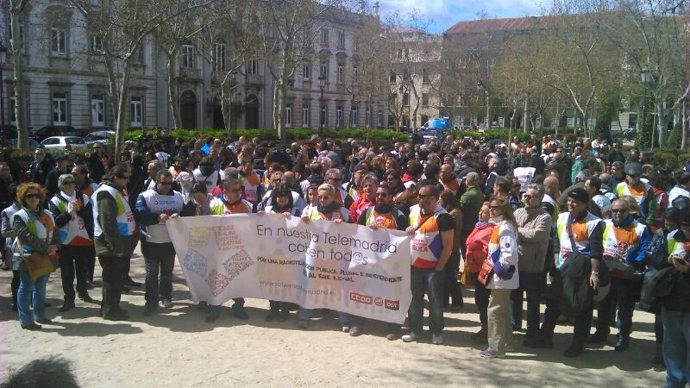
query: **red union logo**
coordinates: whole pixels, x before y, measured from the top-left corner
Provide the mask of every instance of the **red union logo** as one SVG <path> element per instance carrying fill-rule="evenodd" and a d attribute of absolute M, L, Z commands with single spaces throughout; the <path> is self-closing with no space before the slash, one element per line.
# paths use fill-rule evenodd
<path fill-rule="evenodd" d="M 399 310 L 399 300 L 390 300 L 386 299 L 385 302 L 385 308 L 391 310 L 395 310 L 395 311 Z"/>
<path fill-rule="evenodd" d="M 360 303 L 365 304 L 372 304 L 372 297 L 367 295 L 359 294 L 354 292 L 350 292 L 349 297 L 350 295 L 350 300 Z"/>
<path fill-rule="evenodd" d="M 374 304 L 379 307 L 383 305 L 384 302 L 382 298 L 378 297 L 377 296 L 374 300 Z"/>

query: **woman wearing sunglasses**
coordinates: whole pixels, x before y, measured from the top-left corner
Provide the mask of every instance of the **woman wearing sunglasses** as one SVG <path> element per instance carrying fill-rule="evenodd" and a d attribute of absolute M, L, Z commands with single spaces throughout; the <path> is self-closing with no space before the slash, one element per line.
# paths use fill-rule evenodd
<path fill-rule="evenodd" d="M 20 282 L 17 299 L 18 314 L 21 327 L 27 330 L 38 330 L 42 328 L 40 324 L 52 324 L 51 320 L 45 316 L 46 287 L 49 277 L 49 273 L 33 279 L 24 260 L 32 254 L 56 255 L 58 251 L 59 237 L 55 230 L 55 220 L 49 211 L 42 208 L 46 195 L 43 187 L 36 183 L 24 183 L 17 188 L 17 199 L 22 208 L 14 215 L 12 224 L 16 237 L 13 247 L 13 267 L 18 268 L 20 275 Z"/>

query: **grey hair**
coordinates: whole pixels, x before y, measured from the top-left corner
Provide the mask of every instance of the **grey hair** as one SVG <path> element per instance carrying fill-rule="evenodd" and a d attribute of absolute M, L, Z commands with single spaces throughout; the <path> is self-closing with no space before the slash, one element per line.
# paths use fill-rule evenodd
<path fill-rule="evenodd" d="M 527 187 L 528 190 L 535 190 L 537 194 L 536 194 L 538 198 L 543 198 L 545 194 L 545 189 L 543 185 L 542 184 L 534 183 L 530 183 Z"/>

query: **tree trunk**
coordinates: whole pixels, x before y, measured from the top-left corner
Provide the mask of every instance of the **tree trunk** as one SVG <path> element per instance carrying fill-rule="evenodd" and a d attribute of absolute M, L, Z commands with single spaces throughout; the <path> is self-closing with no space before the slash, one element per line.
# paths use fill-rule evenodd
<path fill-rule="evenodd" d="M 681 125 L 682 135 L 681 150 L 684 150 L 686 148 L 687 140 L 688 121 L 687 112 L 687 99 L 686 97 L 683 101 L 682 106 L 682 121 Z"/>
<path fill-rule="evenodd" d="M 128 105 L 128 100 L 129 92 L 128 88 L 130 77 L 132 56 L 130 56 L 123 61 L 123 66 L 122 70 L 121 83 L 119 86 L 119 90 L 117 114 L 115 152 L 116 157 L 121 153 L 124 140 L 124 135 L 127 128 L 127 113 L 129 113 Z M 142 116 L 144 113 L 142 110 Z"/>
<path fill-rule="evenodd" d="M 23 38 L 20 34 L 20 17 L 26 7 L 26 2 L 20 1 L 18 5 L 15 1 L 10 1 L 10 20 L 12 32 L 11 49 L 14 70 L 13 73 L 15 100 L 15 107 L 14 107 L 18 133 L 17 146 L 20 149 L 29 149 L 29 137 L 27 124 L 26 105 L 26 94 L 24 81 L 23 58 L 22 47 L 23 49 Z"/>
<path fill-rule="evenodd" d="M 180 106 L 179 86 L 176 79 L 177 68 L 175 58 L 177 53 L 173 52 L 174 53 L 167 53 L 166 63 L 168 90 L 168 101 L 173 122 L 172 123 L 172 128 L 179 129 L 181 125 Z"/>

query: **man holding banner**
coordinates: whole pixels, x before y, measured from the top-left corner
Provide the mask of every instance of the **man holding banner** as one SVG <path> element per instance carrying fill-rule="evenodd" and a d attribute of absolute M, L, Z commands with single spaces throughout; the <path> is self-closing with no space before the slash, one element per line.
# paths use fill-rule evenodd
<path fill-rule="evenodd" d="M 401 211 L 394 206 L 393 201 L 394 196 L 389 186 L 384 182 L 377 187 L 375 197 L 375 205 L 366 209 L 359 219 L 359 224 L 369 227 L 374 230 L 379 228 L 390 229 L 395 229 L 403 231 L 408 227 L 408 219 Z M 400 324 L 389 323 L 388 327 L 389 331 L 386 337 L 389 340 L 394 340 L 399 337 Z M 350 336 L 357 336 L 361 334 L 361 327 L 356 324 L 350 328 Z"/>
<path fill-rule="evenodd" d="M 410 226 L 405 230 L 413 237 L 410 244 L 412 257 L 411 278 L 412 301 L 408 312 L 410 332 L 402 337 L 404 342 L 414 342 L 421 336 L 423 325 L 424 295 L 427 294 L 429 301 L 430 329 L 432 333 L 432 343 L 439 345 L 443 343 L 442 331 L 444 327 L 442 294 L 444 281 L 444 268 L 450 256 L 453 246 L 453 238 L 454 222 L 452 218 L 439 204 L 439 189 L 433 182 L 425 181 L 419 185 L 418 197 L 419 203 L 410 209 L 409 222 Z"/>
<path fill-rule="evenodd" d="M 249 202 L 241 198 L 240 191 L 240 183 L 237 176 L 229 176 L 222 182 L 223 192 L 220 198 L 214 198 L 210 204 L 210 211 L 211 215 L 222 215 L 235 214 L 252 213 L 253 205 Z M 248 320 L 248 315 L 244 308 L 245 298 L 233 298 L 234 303 L 232 307 L 233 315 L 241 320 Z M 207 315 L 205 319 L 207 323 L 211 323 L 218 319 L 220 315 L 220 305 L 209 305 L 207 311 Z"/>

